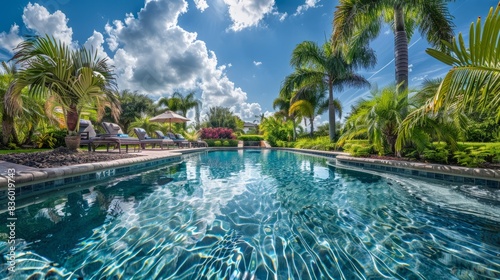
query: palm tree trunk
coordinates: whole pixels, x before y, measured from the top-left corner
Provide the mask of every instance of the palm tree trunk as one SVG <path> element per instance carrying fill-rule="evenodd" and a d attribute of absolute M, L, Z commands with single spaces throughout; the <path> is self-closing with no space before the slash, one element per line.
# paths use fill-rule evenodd
<path fill-rule="evenodd" d="M 408 87 L 408 45 L 407 34 L 405 29 L 404 18 L 404 12 L 402 6 L 398 5 L 394 6 L 395 28 L 395 64 L 396 84 L 398 87 L 398 93 L 405 91 Z"/>
<path fill-rule="evenodd" d="M 311 138 L 313 137 L 314 125 L 313 120 L 314 122 L 314 117 L 313 115 L 310 119 L 310 134 Z"/>
<path fill-rule="evenodd" d="M 79 116 L 78 115 L 77 109 L 75 105 L 70 105 L 66 113 L 66 120 L 67 128 L 69 132 L 74 132 L 76 131 L 79 120 L 78 119 Z"/>
<path fill-rule="evenodd" d="M 12 133 L 14 127 L 14 123 L 13 118 L 6 113 L 4 111 L 4 113 L 2 116 L 2 143 L 5 147 L 9 142 L 9 140 Z"/>
<path fill-rule="evenodd" d="M 336 125 L 335 120 L 335 110 L 333 94 L 333 86 L 331 81 L 329 84 L 329 103 L 328 107 L 329 111 L 329 131 L 330 141 L 333 142 L 335 138 L 335 129 Z"/>

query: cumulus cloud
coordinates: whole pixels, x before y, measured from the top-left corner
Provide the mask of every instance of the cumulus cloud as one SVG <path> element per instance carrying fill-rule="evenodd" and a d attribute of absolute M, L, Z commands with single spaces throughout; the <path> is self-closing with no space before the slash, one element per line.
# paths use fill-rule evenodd
<path fill-rule="evenodd" d="M 258 61 L 253 61 L 253 64 L 256 66 L 258 66 L 262 65 L 262 62 Z"/>
<path fill-rule="evenodd" d="M 89 37 L 83 46 L 87 49 L 94 51 L 97 51 L 97 55 L 102 58 L 107 57 L 107 53 L 104 50 L 103 43 L 104 45 L 104 37 L 101 33 L 94 30 L 93 35 Z"/>
<path fill-rule="evenodd" d="M 0 48 L 12 53 L 14 48 L 20 43 L 24 40 L 22 38 L 19 34 L 19 26 L 15 24 L 13 25 L 12 25 L 9 32 L 1 32 L 0 35 Z"/>
<path fill-rule="evenodd" d="M 244 119 L 256 113 L 260 113 L 260 105 L 256 103 L 247 104 L 247 94 L 227 77 L 225 70 L 232 65 L 218 65 L 216 54 L 208 49 L 205 42 L 197 39 L 197 33 L 187 31 L 177 25 L 178 17 L 187 11 L 187 2 L 183 0 L 160 0 L 147 2 L 135 18 L 132 14 L 127 15 L 124 21 L 115 21 L 105 27 L 106 31 L 109 36 L 106 40 L 110 49 L 115 50 L 113 59 L 118 79 L 118 88 L 135 90 L 147 94 L 151 97 L 165 96 L 177 90 L 198 90 L 202 92 L 201 100 L 205 110 L 212 106 L 224 106 L 230 108 Z"/>
<path fill-rule="evenodd" d="M 265 16 L 274 12 L 275 8 L 275 0 L 255 0 L 251 1 L 245 0 L 224 0 L 224 3 L 228 6 L 229 10 L 229 14 L 233 24 L 229 29 L 235 31 L 240 31 L 246 28 L 257 26 L 262 21 Z"/>
<path fill-rule="evenodd" d="M 296 13 L 294 15 L 296 16 L 301 14 L 306 11 L 310 8 L 318 7 L 315 5 L 321 0 L 305 0 L 305 2 L 304 4 L 297 7 Z"/>
<path fill-rule="evenodd" d="M 194 1 L 196 8 L 202 12 L 209 7 L 206 0 L 194 0 Z"/>
<path fill-rule="evenodd" d="M 24 9 L 22 18 L 27 28 L 32 30 L 38 35 L 44 36 L 46 34 L 54 36 L 54 38 L 59 40 L 66 44 L 71 45 L 73 32 L 71 28 L 67 25 L 68 20 L 65 14 L 58 10 L 52 14 L 48 12 L 46 8 L 42 6 L 37 3 L 33 4 L 29 3 Z"/>

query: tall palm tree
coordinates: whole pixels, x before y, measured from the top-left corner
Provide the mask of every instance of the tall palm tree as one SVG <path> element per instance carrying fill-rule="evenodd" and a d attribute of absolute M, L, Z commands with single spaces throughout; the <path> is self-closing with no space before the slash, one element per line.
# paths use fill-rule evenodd
<path fill-rule="evenodd" d="M 115 77 L 111 70 L 106 58 L 99 58 L 96 53 L 84 48 L 73 50 L 63 43 L 50 36 L 44 37 L 31 37 L 19 44 L 12 59 L 22 67 L 16 76 L 16 81 L 10 93 L 12 97 L 19 96 L 24 88 L 28 88 L 27 95 L 35 97 L 51 98 L 62 106 L 69 135 L 77 135 L 80 115 L 85 108 L 97 108 L 99 118 L 103 116 L 106 107 L 110 108 L 116 121 L 120 112 L 120 107 L 116 95 L 116 86 Z M 15 111 L 22 109 L 22 103 L 18 108 L 10 108 Z"/>
<path fill-rule="evenodd" d="M 324 89 L 328 90 L 329 129 L 330 139 L 333 142 L 335 138 L 335 101 L 333 89 L 342 91 L 344 86 L 352 86 L 356 87 L 369 86 L 368 80 L 353 72 L 360 67 L 372 67 L 376 62 L 373 51 L 366 46 L 362 46 L 352 51 L 351 63 L 348 63 L 342 52 L 331 48 L 331 42 L 327 42 L 320 48 L 316 43 L 309 41 L 305 41 L 296 46 L 293 51 L 290 63 L 295 67 L 296 71 L 285 78 L 283 87 L 287 91 L 294 91 L 309 87 L 316 87 L 319 85 L 324 85 Z"/>
<path fill-rule="evenodd" d="M 492 115 L 496 114 L 498 120 L 500 117 L 500 66 L 498 62 L 500 58 L 498 34 L 500 34 L 500 5 L 493 9 L 491 7 L 483 27 L 481 27 L 481 18 L 478 18 L 476 24 L 472 23 L 470 28 L 469 41 L 469 47 L 465 46 L 464 40 L 461 32 L 458 36 L 458 40 L 445 44 L 446 51 L 442 51 L 435 49 L 428 49 L 427 53 L 439 60 L 453 67 L 444 78 L 434 97 L 434 99 L 430 106 L 435 113 L 442 108 L 446 110 L 451 107 L 458 106 L 459 110 L 471 112 L 476 111 Z"/>
<path fill-rule="evenodd" d="M 448 10 L 447 5 L 451 0 L 339 0 L 339 4 L 334 14 L 332 42 L 334 48 L 342 47 L 348 57 L 352 57 L 351 50 L 361 46 L 367 45 L 369 41 L 377 37 L 380 32 L 383 22 L 389 23 L 393 29 L 395 38 L 394 43 L 396 84 L 400 93 L 408 89 L 408 43 L 416 28 L 424 35 L 429 43 L 440 48 L 444 46 L 443 41 L 451 41 L 453 34 L 453 28 L 452 17 Z"/>
<path fill-rule="evenodd" d="M 186 117 L 187 113 L 190 109 L 195 109 L 195 113 L 196 123 L 199 124 L 200 122 L 200 110 L 202 105 L 200 100 L 196 99 L 195 92 L 191 92 L 184 96 L 178 92 L 174 92 L 171 98 L 166 98 L 164 97 L 159 99 L 158 104 L 168 107 L 171 111 L 179 112 L 182 116 Z"/>

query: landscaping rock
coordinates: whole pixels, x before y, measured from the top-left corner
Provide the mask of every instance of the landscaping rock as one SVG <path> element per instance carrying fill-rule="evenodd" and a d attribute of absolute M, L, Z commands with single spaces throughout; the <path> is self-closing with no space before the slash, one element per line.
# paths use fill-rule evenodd
<path fill-rule="evenodd" d="M 0 160 L 32 167 L 42 168 L 46 168 L 62 166 L 67 166 L 79 164 L 114 160 L 135 157 L 139 155 L 129 154 L 108 153 L 96 152 L 72 151 L 64 147 L 60 147 L 51 151 L 30 153 L 21 153 L 4 155 L 0 156 Z"/>

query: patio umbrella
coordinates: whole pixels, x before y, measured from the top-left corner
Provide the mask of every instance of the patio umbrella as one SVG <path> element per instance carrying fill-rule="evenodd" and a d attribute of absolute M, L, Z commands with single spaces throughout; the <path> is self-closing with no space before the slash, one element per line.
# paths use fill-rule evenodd
<path fill-rule="evenodd" d="M 190 120 L 174 112 L 169 110 L 161 114 L 150 119 L 150 121 L 155 122 L 169 122 L 170 124 L 170 132 L 171 130 L 171 123 L 183 123 L 188 121 Z"/>

